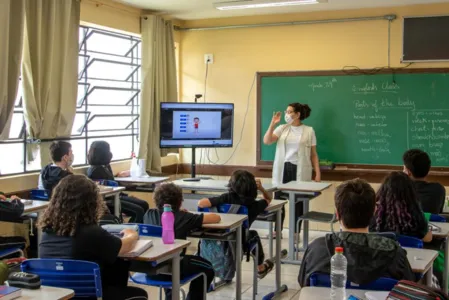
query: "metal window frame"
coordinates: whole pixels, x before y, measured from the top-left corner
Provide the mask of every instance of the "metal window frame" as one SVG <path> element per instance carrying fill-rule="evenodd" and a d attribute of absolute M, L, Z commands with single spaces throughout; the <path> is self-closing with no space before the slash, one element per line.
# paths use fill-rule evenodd
<path fill-rule="evenodd" d="M 115 87 L 101 86 L 95 86 L 91 88 L 90 88 L 83 98 L 82 102 L 80 103 L 80 107 L 84 106 L 87 99 L 95 90 L 108 90 L 119 91 L 123 91 L 136 92 L 124 103 L 126 104 L 89 104 L 89 106 L 128 106 L 140 92 L 140 89 L 126 88 Z"/>

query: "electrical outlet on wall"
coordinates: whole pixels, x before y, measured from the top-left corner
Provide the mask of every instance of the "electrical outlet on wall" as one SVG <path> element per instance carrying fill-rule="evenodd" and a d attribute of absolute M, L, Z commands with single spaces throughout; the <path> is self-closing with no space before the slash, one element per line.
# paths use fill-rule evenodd
<path fill-rule="evenodd" d="M 214 59 L 213 54 L 205 54 L 204 56 L 204 60 L 205 64 L 212 64 L 214 63 Z"/>

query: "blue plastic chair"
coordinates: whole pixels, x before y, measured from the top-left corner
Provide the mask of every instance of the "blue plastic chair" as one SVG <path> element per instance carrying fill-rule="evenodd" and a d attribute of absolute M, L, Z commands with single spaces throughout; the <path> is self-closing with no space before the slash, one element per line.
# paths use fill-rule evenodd
<path fill-rule="evenodd" d="M 117 187 L 119 186 L 118 182 L 111 180 L 100 180 L 98 181 L 100 185 L 111 187 Z"/>
<path fill-rule="evenodd" d="M 253 259 L 254 263 L 253 282 L 253 300 L 256 298 L 258 286 L 257 276 L 258 272 L 258 251 L 259 251 L 257 242 L 253 242 L 255 243 L 249 244 L 246 251 L 250 253 L 250 255 Z M 229 213 L 232 206 L 231 204 L 222 204 L 216 207 L 217 213 L 221 213 L 225 214 Z M 236 214 L 239 214 L 248 216 L 248 209 L 246 206 L 240 205 L 239 209 L 238 209 Z M 242 225 L 242 229 L 248 231 L 249 229 L 249 222 L 247 218 Z M 198 207 L 198 212 L 211 212 L 210 208 L 202 208 Z M 255 249 L 256 253 L 252 254 Z"/>
<path fill-rule="evenodd" d="M 432 222 L 440 222 L 447 223 L 446 218 L 444 218 L 444 217 L 437 214 L 431 214 L 430 217 L 429 221 Z"/>
<path fill-rule="evenodd" d="M 75 260 L 57 259 L 28 259 L 22 263 L 20 271 L 39 275 L 43 285 L 55 287 L 71 289 L 74 290 L 76 298 L 93 298 L 102 299 L 102 290 L 100 270 L 98 264 L 91 262 Z"/>
<path fill-rule="evenodd" d="M 159 299 L 162 299 L 162 289 L 172 289 L 172 281 L 155 280 L 148 276 L 144 273 L 134 273 L 130 278 L 134 283 L 151 286 L 159 287 Z M 143 236 L 158 237 L 162 237 L 162 227 L 160 226 L 141 224 L 137 224 L 139 228 L 139 235 Z M 187 277 L 181 278 L 180 283 L 181 286 L 185 285 L 189 283 L 199 277 L 203 275 L 204 285 L 204 300 L 206 299 L 207 287 L 207 279 L 205 273 L 199 273 Z M 183 299 L 186 299 L 185 291 L 181 288 Z"/>
<path fill-rule="evenodd" d="M 397 238 L 398 243 L 403 247 L 416 248 L 422 249 L 423 247 L 423 241 L 417 238 L 403 235 L 398 235 Z"/>
<path fill-rule="evenodd" d="M 31 191 L 31 200 L 35 200 L 48 201 L 50 198 L 50 192 L 49 190 L 41 189 L 34 189 L 32 190 Z"/>
<path fill-rule="evenodd" d="M 382 277 L 368 284 L 361 285 L 357 284 L 347 281 L 346 286 L 347 289 L 359 289 L 363 290 L 386 291 L 391 291 L 398 282 L 398 280 L 387 278 Z M 313 273 L 310 277 L 310 286 L 317 287 L 331 287 L 331 280 L 329 274 L 317 273 Z"/>

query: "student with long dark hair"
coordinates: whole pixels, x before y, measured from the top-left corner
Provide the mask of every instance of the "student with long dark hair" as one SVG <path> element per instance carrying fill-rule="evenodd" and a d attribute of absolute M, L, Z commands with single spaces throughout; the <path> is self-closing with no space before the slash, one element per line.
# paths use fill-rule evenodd
<path fill-rule="evenodd" d="M 432 234 L 429 230 L 427 221 L 417 199 L 417 195 L 412 181 L 404 172 L 393 172 L 386 177 L 376 195 L 377 207 L 372 223 L 370 227 L 371 231 L 382 232 L 394 232 L 401 235 L 411 236 L 421 239 L 425 242 L 430 242 L 432 239 Z"/>
<path fill-rule="evenodd" d="M 122 233 L 123 237 L 119 238 L 110 234 L 99 226 L 98 223 L 106 208 L 96 184 L 83 175 L 70 175 L 62 179 L 53 192 L 47 209 L 37 223 L 43 232 L 39 248 L 40 258 L 70 259 L 92 261 L 100 265 L 103 294 L 103 299 L 123 300 L 127 299 L 140 300 L 147 299 L 147 294 L 144 290 L 134 287 L 128 287 L 129 273 L 129 262 L 118 258 L 119 255 L 129 252 L 134 246 L 138 238 L 137 232 L 126 228 Z"/>
<path fill-rule="evenodd" d="M 257 217 L 257 216 L 264 212 L 265 210 L 271 202 L 272 198 L 263 187 L 260 181 L 255 179 L 253 174 L 245 170 L 237 170 L 232 174 L 228 184 L 229 192 L 217 197 L 201 199 L 198 203 L 198 206 L 203 208 L 214 207 L 224 204 L 233 204 L 245 206 L 248 208 L 248 219 L 250 227 Z M 270 259 L 265 261 L 265 257 L 262 245 L 259 237 L 257 231 L 253 230 L 249 230 L 249 236 L 247 237 L 243 233 L 243 244 L 245 244 L 248 239 L 256 238 L 258 242 L 258 249 L 259 253 L 258 262 L 258 276 L 261 278 L 265 277 L 273 268 L 273 264 Z M 263 195 L 263 199 L 257 201 L 258 191 L 261 191 Z"/>
<path fill-rule="evenodd" d="M 114 180 L 115 177 L 124 177 L 129 176 L 129 171 L 122 172 L 114 175 L 110 164 L 113 155 L 110 150 L 110 145 L 105 141 L 96 141 L 91 144 L 88 155 L 88 161 L 90 166 L 87 172 L 88 177 L 94 181 L 103 180 Z M 131 217 L 130 222 L 133 223 L 142 223 L 144 215 L 149 208 L 148 202 L 122 193 L 120 196 L 122 212 Z M 112 212 L 113 210 L 113 202 L 108 200 L 108 206 Z"/>

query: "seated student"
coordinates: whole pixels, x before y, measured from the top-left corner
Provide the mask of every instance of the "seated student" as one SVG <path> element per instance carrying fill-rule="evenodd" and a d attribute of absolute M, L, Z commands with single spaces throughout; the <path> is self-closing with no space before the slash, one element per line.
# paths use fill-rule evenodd
<path fill-rule="evenodd" d="M 129 252 L 134 246 L 139 237 L 134 230 L 124 230 L 122 239 L 110 234 L 97 225 L 100 218 L 106 208 L 96 184 L 83 175 L 71 175 L 61 180 L 54 190 L 47 209 L 39 220 L 38 225 L 42 230 L 42 239 L 39 246 L 40 258 L 49 258 L 70 259 L 91 261 L 99 264 L 100 268 L 103 292 L 103 299 L 147 299 L 147 294 L 144 290 L 134 287 L 128 287 L 129 271 L 129 262 L 118 258 L 119 255 Z"/>
<path fill-rule="evenodd" d="M 432 239 L 432 232 L 429 231 L 428 224 L 418 202 L 416 192 L 412 181 L 407 175 L 402 172 L 391 172 L 384 180 L 376 195 L 377 207 L 375 214 L 370 227 L 370 231 L 377 232 L 394 232 L 397 234 L 415 237 L 423 240 L 423 242 L 430 242 Z"/>
<path fill-rule="evenodd" d="M 210 207 L 215 207 L 221 204 L 234 204 L 246 206 L 248 209 L 248 215 L 249 227 L 255 221 L 258 215 L 262 214 L 271 202 L 271 197 L 262 186 L 260 180 L 256 180 L 253 174 L 244 170 L 237 170 L 232 174 L 228 184 L 229 192 L 226 193 L 220 196 L 207 199 L 202 199 L 198 202 L 198 206 L 203 208 Z M 273 268 L 273 264 L 270 260 L 264 261 L 265 259 L 263 248 L 259 238 L 258 240 L 258 249 L 259 253 L 258 262 L 258 276 L 261 278 L 265 277 Z M 250 229 L 248 238 L 243 235 L 244 245 L 246 240 L 254 237 L 258 237 L 258 232 Z M 264 199 L 256 201 L 258 190 L 262 192 Z"/>
<path fill-rule="evenodd" d="M 48 190 L 51 192 L 61 179 L 73 173 L 71 167 L 73 163 L 74 159 L 74 155 L 72 151 L 72 146 L 70 143 L 63 141 L 54 141 L 50 146 L 50 152 L 51 158 L 53 162 L 42 169 L 39 179 L 38 188 Z"/>
<path fill-rule="evenodd" d="M 88 161 L 90 165 L 87 172 L 88 177 L 93 180 L 114 180 L 114 177 L 125 177 L 129 176 L 129 171 L 125 171 L 114 175 L 111 168 L 110 163 L 112 159 L 112 154 L 110 150 L 110 145 L 104 141 L 96 141 L 92 143 L 88 153 Z M 145 201 L 122 193 L 120 196 L 122 211 L 132 218 L 128 221 L 131 223 L 142 223 L 144 214 L 149 208 L 149 204 Z M 113 211 L 113 202 L 109 202 L 108 205 L 111 211 Z"/>
<path fill-rule="evenodd" d="M 374 234 L 369 234 L 368 227 L 375 210 L 376 203 L 374 190 L 365 180 L 355 179 L 343 183 L 336 189 L 335 198 L 336 213 L 341 227 L 341 232 L 329 234 L 313 241 L 308 247 L 304 255 L 298 278 L 298 282 L 302 287 L 310 285 L 310 276 L 314 273 L 321 273 L 330 274 L 330 263 L 336 247 L 343 247 L 345 256 L 348 262 L 347 279 L 358 284 L 366 284 L 376 280 L 382 276 L 399 280 L 403 279 L 415 281 L 415 276 L 408 261 L 406 253 L 397 242 L 391 239 Z"/>
<path fill-rule="evenodd" d="M 434 182 L 427 182 L 425 179 L 430 170 L 431 162 L 429 155 L 424 151 L 417 149 L 412 149 L 405 152 L 403 156 L 404 171 L 408 176 L 412 178 L 417 193 L 418 201 L 420 204 L 423 211 L 428 213 L 437 214 L 442 213 L 445 200 L 446 192 L 445 188 L 441 184 Z"/>
<path fill-rule="evenodd" d="M 216 223 L 220 223 L 220 216 L 213 214 L 195 214 L 188 212 L 181 208 L 183 200 L 182 189 L 172 183 L 165 183 L 156 188 L 153 197 L 157 207 L 156 209 L 151 209 L 145 214 L 144 221 L 145 224 L 161 226 L 161 218 L 163 211 L 164 204 L 170 204 L 175 217 L 175 238 L 185 240 L 190 232 L 196 229 L 200 229 L 203 224 Z M 210 262 L 198 256 L 184 255 L 181 261 L 180 271 L 181 278 L 198 273 L 205 273 L 207 278 L 207 287 L 209 287 L 214 278 L 215 274 L 212 266 Z M 187 299 L 203 299 L 203 276 L 199 277 L 190 283 L 189 293 Z M 171 277 L 166 275 L 158 275 L 151 278 L 163 280 L 171 280 Z M 171 299 L 171 290 L 166 290 L 166 299 Z"/>

